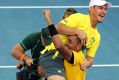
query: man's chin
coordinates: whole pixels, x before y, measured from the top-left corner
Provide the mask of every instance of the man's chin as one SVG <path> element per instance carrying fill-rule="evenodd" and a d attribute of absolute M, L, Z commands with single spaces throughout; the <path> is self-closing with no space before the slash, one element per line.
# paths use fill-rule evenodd
<path fill-rule="evenodd" d="M 102 23 L 103 21 L 104 20 L 99 20 L 98 23 Z"/>

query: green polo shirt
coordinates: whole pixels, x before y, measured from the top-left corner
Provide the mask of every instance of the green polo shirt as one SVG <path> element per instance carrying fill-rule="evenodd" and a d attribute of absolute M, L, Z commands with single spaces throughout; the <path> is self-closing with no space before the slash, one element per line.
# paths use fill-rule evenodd
<path fill-rule="evenodd" d="M 43 50 L 44 48 L 42 45 L 41 40 L 41 36 L 40 38 L 41 34 L 40 32 L 35 32 L 33 33 L 32 33 L 25 37 L 20 43 L 20 44 L 24 50 L 24 51 L 31 50 L 31 54 L 33 58 L 39 58 L 40 54 L 39 52 Z"/>

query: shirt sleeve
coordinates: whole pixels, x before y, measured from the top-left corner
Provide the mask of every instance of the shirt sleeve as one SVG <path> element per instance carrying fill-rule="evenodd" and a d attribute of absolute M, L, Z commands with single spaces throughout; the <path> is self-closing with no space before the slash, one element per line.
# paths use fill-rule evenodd
<path fill-rule="evenodd" d="M 25 51 L 26 51 L 33 48 L 35 44 L 36 44 L 39 39 L 40 41 L 40 33 L 36 32 L 37 33 L 32 33 L 25 37 L 20 43 L 20 44 L 24 50 Z"/>
<path fill-rule="evenodd" d="M 82 20 L 81 15 L 82 14 L 77 13 L 75 14 L 73 14 L 68 17 L 67 18 L 62 20 L 60 23 L 61 23 L 73 28 L 77 28 L 78 24 L 79 26 L 80 20 L 81 18 Z"/>
<path fill-rule="evenodd" d="M 87 55 L 91 57 L 95 57 L 95 55 L 100 43 L 100 41 L 98 42 L 90 48 L 88 49 L 87 50 L 86 56 Z"/>

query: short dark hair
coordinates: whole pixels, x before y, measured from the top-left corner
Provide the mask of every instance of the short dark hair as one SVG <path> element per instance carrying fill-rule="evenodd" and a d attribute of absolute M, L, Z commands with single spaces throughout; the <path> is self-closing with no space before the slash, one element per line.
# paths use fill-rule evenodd
<path fill-rule="evenodd" d="M 73 8 L 67 8 L 64 12 L 64 14 L 70 15 L 78 12 L 77 11 L 77 10 Z"/>

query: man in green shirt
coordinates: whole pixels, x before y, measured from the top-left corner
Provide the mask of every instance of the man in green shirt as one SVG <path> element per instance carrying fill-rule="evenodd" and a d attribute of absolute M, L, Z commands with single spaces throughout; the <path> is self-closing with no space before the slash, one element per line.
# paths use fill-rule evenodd
<path fill-rule="evenodd" d="M 22 61 L 24 61 L 25 61 L 25 62 L 27 66 L 31 66 L 31 64 L 33 61 L 33 60 L 37 59 L 38 60 L 40 55 L 40 51 L 44 49 L 45 46 L 51 43 L 51 40 L 49 36 L 49 30 L 47 28 L 43 28 L 41 32 L 36 32 L 32 33 L 27 36 L 19 43 L 14 47 L 16 48 L 13 48 L 12 52 L 12 56 L 16 58 L 18 60 L 19 60 L 19 62 L 17 66 L 19 68 L 21 65 Z M 41 71 L 39 71 L 43 74 L 41 75 L 44 75 L 44 71 L 45 72 L 41 65 L 39 65 L 39 67 Z M 25 52 L 29 50 L 31 50 L 31 53 L 32 57 L 28 56 Z M 21 62 L 20 60 L 22 59 L 22 60 Z"/>

